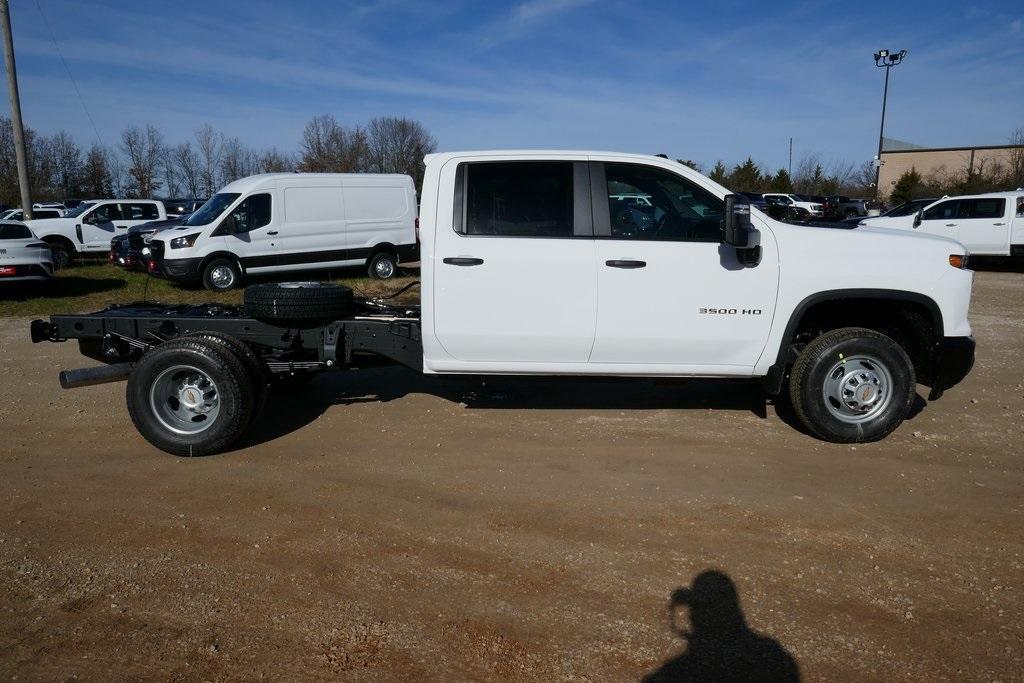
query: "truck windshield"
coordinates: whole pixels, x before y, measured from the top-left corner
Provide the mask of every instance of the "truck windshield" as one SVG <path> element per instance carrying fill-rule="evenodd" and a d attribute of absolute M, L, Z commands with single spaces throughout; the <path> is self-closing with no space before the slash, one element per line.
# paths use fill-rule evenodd
<path fill-rule="evenodd" d="M 232 203 L 240 196 L 239 193 L 218 193 L 213 196 L 207 201 L 182 224 L 186 226 L 196 226 L 207 225 L 213 222 Z"/>
<path fill-rule="evenodd" d="M 62 217 L 69 218 L 74 218 L 81 215 L 94 205 L 94 202 L 83 202 L 74 208 L 66 212 Z"/>

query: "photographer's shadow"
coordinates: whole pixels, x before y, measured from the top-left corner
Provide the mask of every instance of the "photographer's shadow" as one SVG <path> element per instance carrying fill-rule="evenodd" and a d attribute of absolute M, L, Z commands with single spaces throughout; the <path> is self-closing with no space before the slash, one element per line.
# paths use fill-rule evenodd
<path fill-rule="evenodd" d="M 645 683 L 656 683 L 682 681 L 800 681 L 798 662 L 777 641 L 750 629 L 743 614 L 735 586 L 730 577 L 720 571 L 708 570 L 696 575 L 691 587 L 676 589 L 671 596 L 669 611 L 671 628 L 687 643 L 686 652 L 670 660 L 643 678 Z M 680 625 L 681 613 L 688 609 L 691 629 Z"/>

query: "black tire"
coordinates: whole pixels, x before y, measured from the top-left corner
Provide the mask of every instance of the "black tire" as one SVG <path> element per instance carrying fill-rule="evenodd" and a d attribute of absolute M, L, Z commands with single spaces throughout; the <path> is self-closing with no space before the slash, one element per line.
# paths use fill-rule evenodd
<path fill-rule="evenodd" d="M 126 398 L 129 415 L 141 435 L 154 446 L 170 454 L 181 456 L 201 456 L 223 451 L 240 436 L 251 420 L 254 394 L 249 375 L 242 360 L 223 344 L 204 339 L 184 338 L 164 343 L 144 355 L 130 375 L 127 383 Z M 190 375 L 190 370 L 174 370 L 180 366 L 196 370 L 206 376 L 216 387 L 217 412 L 199 432 L 183 433 L 169 426 L 170 419 L 160 416 L 157 411 L 173 405 L 174 398 L 158 390 L 168 382 L 177 382 L 177 374 Z M 196 420 L 185 422 L 191 425 Z"/>
<path fill-rule="evenodd" d="M 244 299 L 246 313 L 253 318 L 274 324 L 312 324 L 340 319 L 351 316 L 354 310 L 353 293 L 351 289 L 342 285 L 326 283 L 305 282 L 301 283 L 282 283 L 254 285 L 246 288 Z"/>
<path fill-rule="evenodd" d="M 65 244 L 61 242 L 49 242 L 48 244 L 51 252 L 51 256 L 54 270 L 59 270 L 68 268 L 73 264 L 75 252 Z"/>
<path fill-rule="evenodd" d="M 397 272 L 398 264 L 396 256 L 388 252 L 379 252 L 371 257 L 367 263 L 367 267 L 368 273 L 371 278 L 380 280 L 393 278 Z"/>
<path fill-rule="evenodd" d="M 249 345 L 227 334 L 218 332 L 203 332 L 182 337 L 179 339 L 195 339 L 221 345 L 243 362 L 251 385 L 253 389 L 253 403 L 252 412 L 249 422 L 249 426 L 261 415 L 266 403 L 270 379 L 270 374 L 265 364 Z"/>
<path fill-rule="evenodd" d="M 216 258 L 207 263 L 203 269 L 202 276 L 202 283 L 205 288 L 211 291 L 227 291 L 239 285 L 242 279 L 238 264 L 233 260 L 225 258 Z"/>
<path fill-rule="evenodd" d="M 909 414 L 915 395 L 916 378 L 913 365 L 903 348 L 886 335 L 864 328 L 840 328 L 826 333 L 813 340 L 800 354 L 793 366 L 789 382 L 789 397 L 796 416 L 809 431 L 824 440 L 836 443 L 876 442 L 894 431 Z M 846 406 L 839 399 L 846 389 L 852 392 Z M 826 381 L 835 386 L 837 391 L 826 394 Z"/>

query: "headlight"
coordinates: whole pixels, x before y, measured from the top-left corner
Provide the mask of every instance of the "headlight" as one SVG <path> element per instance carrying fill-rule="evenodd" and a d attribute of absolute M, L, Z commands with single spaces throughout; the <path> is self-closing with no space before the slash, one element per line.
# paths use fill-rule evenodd
<path fill-rule="evenodd" d="M 148 247 L 143 247 L 141 251 L 141 255 L 149 257 L 152 253 L 152 250 Z"/>
<path fill-rule="evenodd" d="M 193 234 L 174 238 L 169 241 L 170 248 L 174 249 L 190 247 L 194 244 L 200 233 L 195 233 Z"/>

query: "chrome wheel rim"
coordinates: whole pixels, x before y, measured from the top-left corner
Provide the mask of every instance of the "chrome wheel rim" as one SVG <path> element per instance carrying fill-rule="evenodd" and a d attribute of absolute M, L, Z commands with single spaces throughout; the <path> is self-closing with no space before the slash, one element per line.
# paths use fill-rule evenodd
<path fill-rule="evenodd" d="M 229 288 L 234 282 L 235 277 L 233 270 L 227 266 L 217 266 L 211 270 L 210 277 L 211 283 L 218 288 Z"/>
<path fill-rule="evenodd" d="M 374 268 L 375 274 L 380 278 L 385 279 L 393 275 L 395 268 L 394 264 L 389 258 L 383 258 L 375 261 Z"/>
<path fill-rule="evenodd" d="M 869 421 L 885 411 L 891 402 L 893 381 L 891 373 L 885 365 L 876 358 L 868 355 L 855 355 L 848 357 L 841 357 L 826 374 L 822 389 L 823 398 L 826 406 L 831 414 L 844 423 L 857 424 Z"/>
<path fill-rule="evenodd" d="M 152 383 L 150 391 L 150 406 L 157 420 L 167 429 L 177 434 L 193 435 L 204 431 L 213 425 L 219 415 L 220 405 L 218 389 L 216 385 L 207 373 L 193 366 L 187 365 L 175 365 L 161 372 Z"/>

